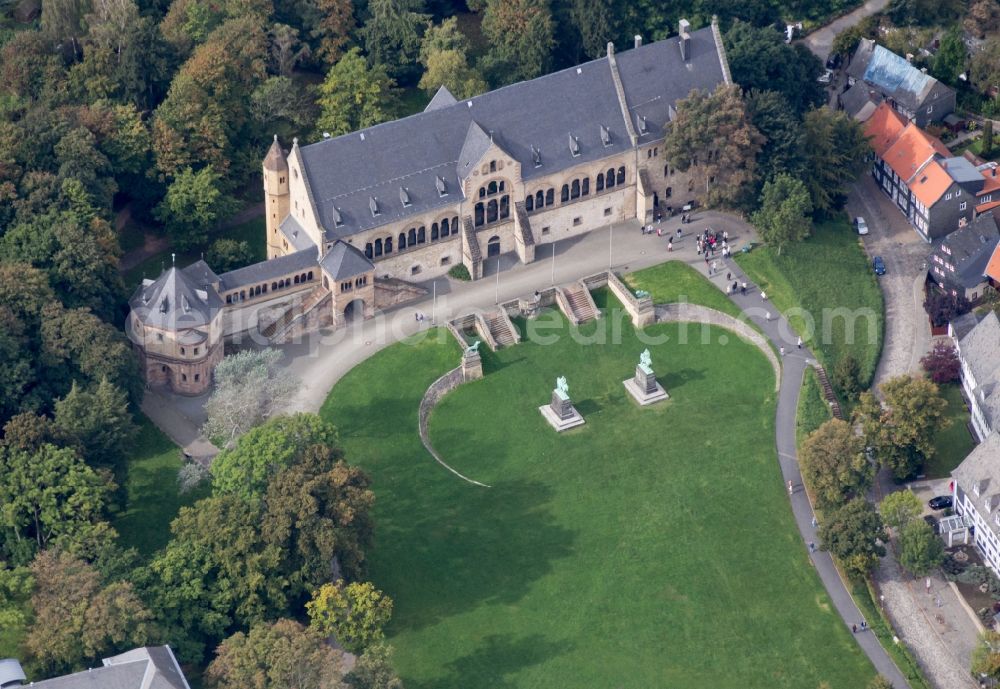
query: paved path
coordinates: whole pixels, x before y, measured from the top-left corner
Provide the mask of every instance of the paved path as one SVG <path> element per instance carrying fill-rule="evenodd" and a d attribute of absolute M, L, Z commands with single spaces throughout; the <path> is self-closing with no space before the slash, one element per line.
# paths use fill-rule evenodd
<path fill-rule="evenodd" d="M 335 384 L 345 373 L 383 347 L 430 327 L 431 314 L 436 325 L 451 317 L 477 309 L 489 311 L 496 303 L 532 294 L 535 289 L 553 284 L 563 284 L 609 267 L 627 273 L 671 259 L 685 261 L 704 273 L 706 264 L 695 252 L 694 235 L 707 227 L 728 231 L 736 251 L 752 238 L 753 228 L 731 216 L 705 211 L 684 227 L 684 237 L 676 243 L 674 253 L 665 252 L 666 239 L 640 233 L 635 221 L 539 248 L 534 264 L 520 265 L 510 257 L 502 257 L 499 278 L 492 258 L 482 281 L 457 284 L 443 278 L 427 284 L 429 291 L 437 293 L 437 302 L 431 297 L 350 326 L 312 336 L 306 342 L 284 346 L 287 369 L 301 380 L 300 391 L 285 411 L 317 411 Z M 790 499 L 793 513 L 804 544 L 818 541 L 812 522 L 814 514 L 803 487 L 796 456 L 795 419 L 803 372 L 814 358 L 810 351 L 796 349 L 796 335 L 782 317 L 766 320 L 762 312 L 777 310 L 761 301 L 755 286 L 746 295 L 730 297 L 756 323 L 777 347 L 786 347 L 776 414 L 776 448 L 784 482 L 791 481 L 795 489 Z M 862 617 L 827 553 L 817 551 L 809 555 L 829 596 L 847 626 L 861 621 Z M 862 632 L 854 637 L 879 673 L 889 678 L 896 689 L 908 689 L 909 685 L 871 632 Z M 198 399 L 185 399 L 182 413 L 168 413 L 166 422 L 173 425 L 170 435 L 197 437 L 197 425 L 185 431 L 177 426 L 200 424 Z M 718 260 L 720 268 L 710 279 L 724 290 L 727 272 L 733 272 L 733 279 L 749 281 L 735 263 Z M 167 399 L 150 398 L 144 408 L 159 425 L 161 420 L 158 408 L 172 406 Z M 674 231 L 680 223 L 675 219 L 663 224 L 665 230 Z M 418 322 L 413 315 L 419 312 L 428 316 L 428 321 Z"/>
<path fill-rule="evenodd" d="M 811 33 L 802 40 L 806 46 L 825 63 L 831 52 L 832 44 L 836 36 L 844 30 L 855 25 L 864 19 L 886 8 L 889 4 L 889 0 L 867 0 L 862 6 Z"/>

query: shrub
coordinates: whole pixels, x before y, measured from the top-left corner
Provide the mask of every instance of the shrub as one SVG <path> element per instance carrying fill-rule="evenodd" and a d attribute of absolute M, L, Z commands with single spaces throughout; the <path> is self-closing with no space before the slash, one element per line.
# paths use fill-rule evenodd
<path fill-rule="evenodd" d="M 959 380 L 961 365 L 955 348 L 946 341 L 938 341 L 930 352 L 922 358 L 920 363 L 932 381 L 937 384 L 941 384 Z"/>
<path fill-rule="evenodd" d="M 862 389 L 860 364 L 854 356 L 848 354 L 838 360 L 834 368 L 833 375 L 833 384 L 845 395 L 852 398 L 859 394 Z"/>
<path fill-rule="evenodd" d="M 250 264 L 253 260 L 253 252 L 247 241 L 238 241 L 231 239 L 222 238 L 214 241 L 210 246 L 206 254 L 205 259 L 209 266 L 218 274 L 224 273 Z"/>
<path fill-rule="evenodd" d="M 181 494 L 186 494 L 194 490 L 209 478 L 208 468 L 197 462 L 187 462 L 182 466 L 178 472 L 178 489 Z"/>
<path fill-rule="evenodd" d="M 954 296 L 943 293 L 933 288 L 929 288 L 923 305 L 934 327 L 941 327 L 946 325 L 953 319 L 968 312 L 971 308 L 969 301 L 962 295 Z"/>
<path fill-rule="evenodd" d="M 448 276 L 456 280 L 469 281 L 471 280 L 471 276 L 467 267 L 463 264 L 459 264 L 452 267 L 448 272 Z"/>

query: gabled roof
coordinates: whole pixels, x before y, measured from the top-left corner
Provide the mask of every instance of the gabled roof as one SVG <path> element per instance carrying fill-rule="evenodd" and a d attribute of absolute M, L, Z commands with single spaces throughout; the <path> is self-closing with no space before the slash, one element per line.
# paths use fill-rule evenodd
<path fill-rule="evenodd" d="M 315 246 L 302 250 L 240 268 L 223 274 L 219 276 L 221 290 L 226 291 L 239 287 L 264 282 L 291 274 L 316 268 L 318 264 L 318 253 Z"/>
<path fill-rule="evenodd" d="M 868 39 L 861 39 L 847 70 L 849 75 L 864 81 L 878 89 L 882 94 L 893 99 L 909 111 L 916 111 L 924 102 L 932 101 L 952 91 L 936 79 L 912 65 L 905 59 Z"/>
<path fill-rule="evenodd" d="M 881 98 L 874 95 L 868 85 L 862 81 L 858 81 L 840 96 L 840 103 L 846 113 L 856 120 L 863 122 L 868 120 L 874 113 Z"/>
<path fill-rule="evenodd" d="M 464 179 L 468 177 L 493 143 L 492 134 L 487 134 L 474 119 L 469 125 L 458 159 L 456 169 L 459 178 Z"/>
<path fill-rule="evenodd" d="M 423 111 L 426 112 L 443 108 L 456 104 L 458 101 L 448 89 L 442 84 Z"/>
<path fill-rule="evenodd" d="M 208 265 L 202 258 L 183 269 L 182 272 L 193 280 L 199 286 L 203 288 L 217 284 L 219 280 L 218 276 Z"/>
<path fill-rule="evenodd" d="M 919 201 L 928 208 L 937 202 L 954 183 L 954 181 L 944 166 L 937 161 L 931 161 L 916 174 L 908 186 Z"/>
<path fill-rule="evenodd" d="M 1000 234 L 996 221 L 991 214 L 980 215 L 971 223 L 951 233 L 935 243 L 933 254 L 955 267 L 955 271 L 946 273 L 949 281 L 969 289 L 976 287 L 983 282 L 986 267 L 1000 240 Z"/>
<path fill-rule="evenodd" d="M 973 184 L 978 186 L 983 183 L 983 177 L 980 171 L 966 158 L 959 156 L 952 156 L 944 159 L 942 163 L 951 178 L 961 184 Z"/>
<path fill-rule="evenodd" d="M 284 237 L 288 242 L 290 246 L 299 251 L 311 248 L 315 249 L 315 245 L 311 238 L 297 220 L 293 214 L 289 213 L 281 223 L 279 229 Z"/>
<path fill-rule="evenodd" d="M 996 312 L 990 311 L 960 342 L 960 352 L 978 387 L 990 389 L 1000 382 L 1000 324 Z"/>
<path fill-rule="evenodd" d="M 526 181 L 633 149 L 624 117 L 646 117 L 647 133 L 642 141 L 661 139 L 673 104 L 694 90 L 711 91 L 725 81 L 722 57 L 711 27 L 691 32 L 688 59 L 684 61 L 675 37 L 616 54 L 626 107 L 620 102 L 607 57 L 447 105 L 441 100 L 433 109 L 297 149 L 319 219 L 329 241 L 451 205 L 462 199 L 457 168 L 473 122 L 521 165 L 522 179 Z M 578 137 L 581 153 L 575 158 L 566 143 L 569 132 Z M 404 209 L 398 198 L 398 187 L 406 186 L 412 203 Z M 369 198 L 378 198 L 380 213 L 374 217 L 369 209 Z M 443 178 L 449 193 L 440 197 L 436 183 L 437 177 Z M 605 147 L 600 138 L 602 125 L 609 131 L 611 144 Z M 336 228 L 332 220 L 334 204 L 339 210 L 343 224 Z M 534 166 L 532 147 L 540 154 L 541 166 Z M 482 135 L 476 133 L 477 147 L 483 144 Z"/>
<path fill-rule="evenodd" d="M 986 276 L 995 281 L 1000 282 L 1000 246 L 998 246 L 991 255 L 984 272 Z"/>
<path fill-rule="evenodd" d="M 885 153 L 898 138 L 907 125 L 907 121 L 887 103 L 883 101 L 868 120 L 864 128 L 865 135 L 870 138 L 873 150 L 879 157 L 883 157 Z"/>
<path fill-rule="evenodd" d="M 970 493 L 971 502 L 982 515 L 988 516 L 985 503 L 991 489 L 995 491 L 1000 484 L 1000 435 L 995 431 L 987 436 L 980 444 L 975 447 L 956 469 L 951 472 L 952 476 L 965 492 Z M 983 520 L 997 533 L 1000 529 L 993 520 Z M 985 487 L 980 490 L 980 496 L 975 496 L 973 486 L 977 484 Z"/>
<path fill-rule="evenodd" d="M 175 267 L 171 267 L 155 280 L 146 280 L 135 292 L 129 302 L 133 314 L 146 325 L 172 330 L 177 330 L 206 325 L 211 321 L 222 306 L 222 302 L 216 291 L 212 288 L 201 285 L 185 272 Z"/>
<path fill-rule="evenodd" d="M 103 660 L 104 666 L 60 677 L 34 682 L 31 686 L 40 689 L 190 689 L 188 684 L 171 650 L 168 646 L 138 648 Z"/>
<path fill-rule="evenodd" d="M 374 270 L 374 265 L 365 255 L 352 245 L 342 241 L 337 241 L 331 249 L 326 254 L 320 264 L 324 271 L 335 281 L 354 277 Z"/>
<path fill-rule="evenodd" d="M 946 157 L 950 155 L 949 151 L 939 140 L 923 131 L 913 123 L 909 123 L 893 144 L 889 148 L 882 157 L 896 173 L 900 177 L 908 181 L 937 154 Z"/>

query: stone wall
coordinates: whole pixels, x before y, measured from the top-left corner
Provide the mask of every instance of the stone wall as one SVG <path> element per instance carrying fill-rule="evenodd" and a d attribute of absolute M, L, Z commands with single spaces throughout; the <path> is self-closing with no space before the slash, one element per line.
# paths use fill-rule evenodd
<path fill-rule="evenodd" d="M 391 278 L 375 278 L 375 308 L 383 310 L 424 297 L 428 291 L 424 288 L 402 280 Z"/>
<path fill-rule="evenodd" d="M 446 394 L 465 382 L 461 365 L 459 367 L 448 372 L 432 383 L 423 396 L 418 409 L 418 426 L 420 438 L 423 445 L 428 452 L 439 464 L 457 476 L 472 484 L 485 487 L 489 486 L 464 476 L 446 464 L 433 447 L 429 438 L 429 419 L 434 408 Z"/>

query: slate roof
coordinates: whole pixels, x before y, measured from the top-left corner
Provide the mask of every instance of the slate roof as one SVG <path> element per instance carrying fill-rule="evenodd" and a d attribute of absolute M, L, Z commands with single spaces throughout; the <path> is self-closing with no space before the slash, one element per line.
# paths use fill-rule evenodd
<path fill-rule="evenodd" d="M 215 290 L 210 287 L 206 288 L 185 272 L 175 267 L 171 267 L 155 280 L 146 280 L 135 292 L 129 302 L 132 313 L 146 325 L 173 330 L 200 326 L 208 324 L 222 306 L 222 302 Z"/>
<path fill-rule="evenodd" d="M 932 253 L 955 266 L 955 272 L 945 271 L 947 280 L 967 289 L 974 288 L 983 282 L 987 265 L 1000 240 L 996 221 L 990 213 L 978 217 L 971 223 L 951 233 L 935 243 L 935 247 Z M 996 345 L 1000 348 L 1000 340 Z"/>
<path fill-rule="evenodd" d="M 289 213 L 279 226 L 279 230 L 288 242 L 290 246 L 299 251 L 311 248 L 315 249 L 315 245 L 311 238 L 293 215 Z"/>
<path fill-rule="evenodd" d="M 290 274 L 316 268 L 318 264 L 318 253 L 316 248 L 312 247 L 257 263 L 225 273 L 219 276 L 220 284 L 220 290 L 226 291 L 239 287 L 267 281 Z"/>
<path fill-rule="evenodd" d="M 991 428 L 997 431 L 1000 424 L 1000 322 L 995 311 L 991 311 L 959 341 L 960 355 L 971 373 L 976 385 L 975 394 Z"/>
<path fill-rule="evenodd" d="M 926 102 L 935 100 L 951 90 L 933 77 L 923 72 L 898 55 L 869 39 L 861 39 L 847 70 L 849 75 L 874 86 L 885 96 L 891 98 L 910 111 L 916 111 Z"/>
<path fill-rule="evenodd" d="M 217 284 L 219 281 L 219 277 L 208 265 L 204 260 L 199 260 L 183 269 L 183 273 L 194 281 L 199 286 L 203 288 Z"/>
<path fill-rule="evenodd" d="M 984 177 L 980 171 L 969 161 L 966 158 L 959 156 L 946 157 L 943 163 L 949 174 L 955 181 L 961 184 L 976 184 L 977 186 L 983 183 Z"/>
<path fill-rule="evenodd" d="M 22 682 L 26 680 L 25 674 L 19 662 L 14 659 L 0 659 L 0 687 L 17 682 Z"/>
<path fill-rule="evenodd" d="M 880 98 L 873 97 L 870 87 L 862 81 L 858 81 L 839 96 L 842 107 L 847 114 L 858 121 L 866 121 L 874 114 Z"/>
<path fill-rule="evenodd" d="M 335 281 L 354 277 L 374 270 L 374 265 L 363 253 L 353 246 L 339 240 L 326 254 L 321 262 L 322 267 Z"/>
<path fill-rule="evenodd" d="M 263 162 L 264 168 L 270 171 L 283 171 L 288 170 L 286 156 L 278 141 L 277 135 L 275 135 L 273 142 L 268 151 Z"/>
<path fill-rule="evenodd" d="M 104 666 L 56 678 L 34 682 L 30 686 L 39 689 L 190 689 L 188 684 L 172 652 L 168 646 L 138 648 L 103 660 Z"/>
<path fill-rule="evenodd" d="M 956 339 L 960 341 L 978 324 L 982 317 L 974 311 L 970 311 L 951 320 L 949 324 L 951 332 Z"/>
<path fill-rule="evenodd" d="M 975 508 L 983 517 L 983 521 L 991 527 L 995 532 L 1000 533 L 1000 529 L 994 520 L 987 519 L 990 513 L 986 511 L 985 499 L 996 496 L 1000 490 L 1000 435 L 994 430 L 950 473 L 963 490 L 970 494 L 970 499 Z M 980 495 L 976 497 L 973 486 L 980 484 Z M 991 499 L 991 504 L 997 502 Z"/>
<path fill-rule="evenodd" d="M 442 85 L 425 108 L 424 112 L 440 109 L 456 104 L 458 101 L 446 86 Z"/>
<path fill-rule="evenodd" d="M 341 238 L 462 200 L 459 179 L 465 163 L 491 139 L 521 164 L 524 181 L 632 149 L 607 56 L 529 81 L 521 82 L 449 105 L 443 92 L 435 96 L 436 105 L 418 114 L 298 148 L 304 175 L 327 239 Z M 648 133 L 639 141 L 661 139 L 675 101 L 696 89 L 711 91 L 726 78 L 712 27 L 690 33 L 689 61 L 683 61 L 676 37 L 651 43 L 615 55 L 630 118 L 646 117 Z M 578 138 L 580 154 L 574 157 L 569 147 L 570 134 Z M 611 133 L 611 145 L 604 146 L 601 137 L 602 125 Z M 437 177 L 443 178 L 448 194 L 443 197 L 437 192 Z M 410 203 L 405 208 L 400 200 L 400 187 L 405 187 Z M 541 166 L 534 166 L 532 146 L 540 153 Z M 373 217 L 369 204 L 374 197 L 380 213 Z M 335 206 L 343 222 L 337 227 L 333 220 Z"/>

